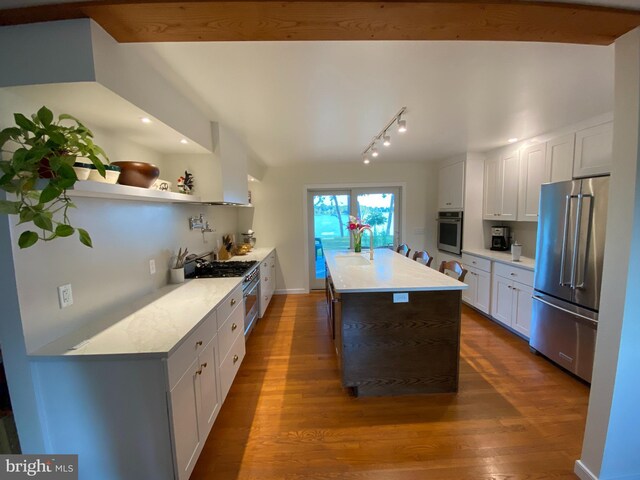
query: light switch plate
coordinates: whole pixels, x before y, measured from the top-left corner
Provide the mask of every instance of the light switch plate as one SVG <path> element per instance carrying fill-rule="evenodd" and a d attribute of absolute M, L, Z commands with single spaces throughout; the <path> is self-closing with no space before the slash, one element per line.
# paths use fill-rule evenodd
<path fill-rule="evenodd" d="M 73 303 L 72 288 L 71 284 L 66 284 L 58 287 L 58 293 L 59 305 L 61 309 L 72 305 Z"/>
<path fill-rule="evenodd" d="M 156 266 L 154 258 L 149 261 L 149 270 L 151 275 L 154 275 L 156 272 Z"/>
<path fill-rule="evenodd" d="M 409 301 L 409 294 L 407 293 L 394 293 L 393 296 L 393 303 L 408 303 Z"/>

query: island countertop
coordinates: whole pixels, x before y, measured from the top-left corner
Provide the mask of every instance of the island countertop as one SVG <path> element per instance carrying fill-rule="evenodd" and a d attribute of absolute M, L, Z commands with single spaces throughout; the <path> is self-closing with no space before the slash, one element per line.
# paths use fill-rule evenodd
<path fill-rule="evenodd" d="M 467 285 L 422 264 L 388 249 L 376 249 L 374 253 L 374 261 L 369 261 L 369 252 L 356 253 L 352 251 L 336 250 L 324 250 L 327 264 L 336 291 L 340 293 L 375 292 L 431 291 L 444 290 L 467 290 Z"/>

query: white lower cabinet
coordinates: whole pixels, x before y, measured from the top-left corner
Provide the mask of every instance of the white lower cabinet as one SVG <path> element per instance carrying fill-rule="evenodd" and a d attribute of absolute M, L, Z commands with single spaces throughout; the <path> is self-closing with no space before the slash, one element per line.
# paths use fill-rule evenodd
<path fill-rule="evenodd" d="M 491 263 L 489 260 L 463 253 L 462 258 L 463 265 L 467 272 L 464 282 L 470 287 L 466 290 L 463 290 L 462 299 L 465 303 L 489 315 L 490 310 L 491 290 Z"/>
<path fill-rule="evenodd" d="M 262 318 L 265 313 L 276 288 L 276 253 L 274 250 L 260 265 L 260 309 L 259 317 Z"/>
<path fill-rule="evenodd" d="M 500 275 L 494 274 L 492 284 L 493 292 L 491 306 L 491 314 L 493 318 L 528 338 L 530 334 L 530 327 L 532 311 L 532 300 L 533 290 L 531 286 Z"/>

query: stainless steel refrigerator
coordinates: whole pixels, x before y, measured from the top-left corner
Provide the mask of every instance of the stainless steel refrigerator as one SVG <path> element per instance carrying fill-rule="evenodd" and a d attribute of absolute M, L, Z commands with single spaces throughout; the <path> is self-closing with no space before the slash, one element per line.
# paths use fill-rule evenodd
<path fill-rule="evenodd" d="M 606 224 L 609 177 L 595 177 L 542 185 L 541 190 L 537 243 L 532 320 L 530 336 L 530 347 L 588 382 L 591 382 L 599 309 Z"/>

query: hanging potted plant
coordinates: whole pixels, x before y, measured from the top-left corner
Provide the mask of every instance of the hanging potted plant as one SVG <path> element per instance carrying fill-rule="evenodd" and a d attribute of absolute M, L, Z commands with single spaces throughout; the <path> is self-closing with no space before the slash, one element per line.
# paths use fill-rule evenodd
<path fill-rule="evenodd" d="M 15 126 L 0 131 L 0 151 L 2 155 L 0 162 L 0 189 L 14 195 L 16 199 L 0 200 L 0 212 L 19 216 L 19 224 L 32 223 L 38 231 L 26 230 L 20 236 L 17 243 L 22 248 L 27 248 L 39 241 L 50 241 L 59 237 L 68 237 L 77 232 L 80 240 L 85 245 L 91 247 L 92 241 L 86 230 L 71 226 L 67 211 L 75 206 L 67 194 L 67 189 L 71 188 L 78 179 L 73 167 L 78 158 L 88 158 L 101 175 L 105 177 L 105 165 L 101 158 L 108 164 L 108 159 L 103 149 L 93 143 L 93 133 L 77 119 L 67 114 L 61 114 L 55 122 L 53 112 L 43 106 L 30 119 L 19 113 L 14 114 Z"/>

